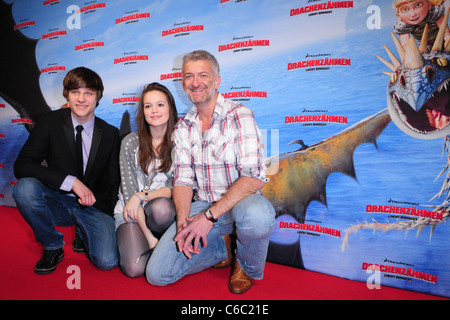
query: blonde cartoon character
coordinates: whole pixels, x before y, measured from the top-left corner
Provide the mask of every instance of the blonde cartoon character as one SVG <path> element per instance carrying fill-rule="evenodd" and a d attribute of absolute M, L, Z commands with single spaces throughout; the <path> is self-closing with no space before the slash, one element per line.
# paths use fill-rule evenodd
<path fill-rule="evenodd" d="M 396 15 L 399 20 L 393 28 L 393 32 L 398 35 L 402 44 L 405 48 L 410 35 L 414 36 L 419 42 L 425 29 L 428 24 L 428 45 L 432 45 L 434 42 L 445 13 L 446 7 L 443 0 L 394 0 L 392 6 L 396 13 Z M 446 25 L 445 42 L 447 44 L 450 38 L 450 29 Z"/>

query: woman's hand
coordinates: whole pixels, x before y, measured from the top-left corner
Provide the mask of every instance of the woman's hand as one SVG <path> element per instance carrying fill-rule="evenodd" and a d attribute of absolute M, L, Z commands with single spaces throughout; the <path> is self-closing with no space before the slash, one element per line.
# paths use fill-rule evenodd
<path fill-rule="evenodd" d="M 123 215 L 124 219 L 128 222 L 130 222 L 129 219 L 130 218 L 133 220 L 137 221 L 138 214 L 138 210 L 141 206 L 141 200 L 137 194 L 134 194 L 129 200 L 123 209 Z"/>

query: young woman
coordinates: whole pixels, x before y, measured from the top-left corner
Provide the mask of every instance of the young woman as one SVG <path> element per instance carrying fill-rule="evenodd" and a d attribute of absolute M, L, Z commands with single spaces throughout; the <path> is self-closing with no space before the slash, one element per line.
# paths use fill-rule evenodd
<path fill-rule="evenodd" d="M 119 192 L 119 199 L 116 205 L 114 214 L 116 223 L 117 239 L 120 259 L 119 264 L 124 274 L 130 277 L 137 277 L 144 274 L 146 264 L 159 239 L 168 227 L 175 221 L 175 209 L 171 199 L 172 177 L 172 162 L 171 157 L 172 147 L 171 134 L 178 119 L 177 112 L 173 96 L 166 87 L 158 83 L 151 83 L 145 87 L 141 95 L 136 114 L 137 130 L 126 136 L 121 143 L 120 162 L 121 186 Z"/>

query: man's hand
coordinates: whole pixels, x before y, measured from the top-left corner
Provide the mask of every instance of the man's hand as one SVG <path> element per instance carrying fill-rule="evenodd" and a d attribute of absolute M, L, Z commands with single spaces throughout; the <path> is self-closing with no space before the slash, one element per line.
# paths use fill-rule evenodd
<path fill-rule="evenodd" d="M 75 179 L 75 181 L 72 187 L 72 191 L 79 197 L 78 201 L 80 205 L 87 206 L 92 206 L 96 201 L 95 197 L 91 190 L 82 183 L 79 179 Z"/>
<path fill-rule="evenodd" d="M 213 223 L 207 219 L 203 212 L 192 217 L 187 218 L 187 222 L 179 226 L 177 234 L 174 239 L 176 241 L 179 251 L 184 253 L 188 259 L 192 258 L 191 254 L 199 254 L 201 250 L 199 246 L 201 241 L 202 246 L 207 248 L 207 236 L 213 225 Z"/>

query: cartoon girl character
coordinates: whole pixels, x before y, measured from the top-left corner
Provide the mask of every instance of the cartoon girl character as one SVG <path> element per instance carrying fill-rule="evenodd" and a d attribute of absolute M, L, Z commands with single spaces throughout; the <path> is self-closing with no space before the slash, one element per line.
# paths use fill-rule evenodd
<path fill-rule="evenodd" d="M 434 42 L 445 13 L 446 7 L 445 9 L 444 0 L 394 0 L 392 6 L 396 13 L 396 15 L 399 20 L 393 28 L 393 32 L 398 35 L 403 46 L 406 47 L 407 42 L 411 34 L 420 42 L 425 27 L 428 23 L 428 45 L 432 45 Z M 446 44 L 450 37 L 450 30 L 447 25 L 445 35 Z"/>

